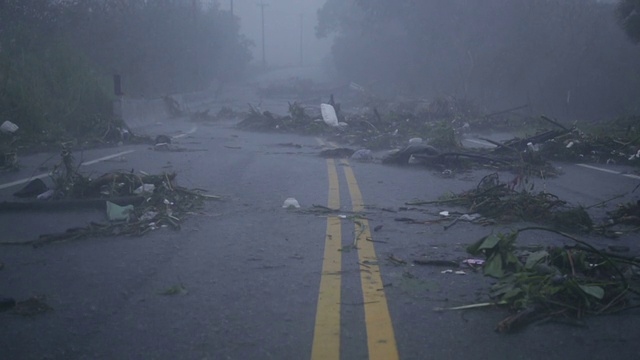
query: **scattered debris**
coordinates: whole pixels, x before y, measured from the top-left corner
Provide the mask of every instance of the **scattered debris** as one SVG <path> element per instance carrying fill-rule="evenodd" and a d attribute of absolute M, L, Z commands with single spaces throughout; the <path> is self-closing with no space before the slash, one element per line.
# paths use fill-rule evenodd
<path fill-rule="evenodd" d="M 373 159 L 373 154 L 371 150 L 365 149 L 359 149 L 352 154 L 351 157 L 352 160 L 363 161 L 372 161 Z"/>
<path fill-rule="evenodd" d="M 455 267 L 459 267 L 459 263 L 457 261 L 447 260 L 431 260 L 415 259 L 417 260 L 413 260 L 413 263 L 417 265 L 434 266 Z"/>
<path fill-rule="evenodd" d="M 8 121 L 4 121 L 0 126 L 0 131 L 4 133 L 12 134 L 16 132 L 19 128 L 15 123 L 11 123 L 13 122 L 6 120 Z"/>
<path fill-rule="evenodd" d="M 397 257 L 392 254 L 390 254 L 387 258 L 393 263 L 397 265 L 406 265 L 406 261 L 401 259 Z"/>
<path fill-rule="evenodd" d="M 0 298 L 0 312 L 1 312 L 12 309 L 16 304 L 16 303 L 15 299 L 11 298 Z"/>
<path fill-rule="evenodd" d="M 176 285 L 175 285 L 168 288 L 162 291 L 158 292 L 159 295 L 171 296 L 176 295 L 184 295 L 188 293 L 188 292 L 185 286 L 181 283 Z"/>
<path fill-rule="evenodd" d="M 121 206 L 111 202 L 112 201 L 106 201 L 106 208 L 107 216 L 108 220 L 113 222 L 116 221 L 128 221 L 133 214 L 134 210 L 133 205 L 129 205 Z"/>
<path fill-rule="evenodd" d="M 18 160 L 17 153 L 14 151 L 6 151 L 0 153 L 0 170 L 9 171 L 14 171 L 18 169 Z"/>
<path fill-rule="evenodd" d="M 45 192 L 49 190 L 47 186 L 40 178 L 35 178 L 37 179 L 32 180 L 24 187 L 13 194 L 13 196 L 20 198 L 34 198 Z"/>
<path fill-rule="evenodd" d="M 45 302 L 45 296 L 40 295 L 38 296 L 34 296 L 26 300 L 16 302 L 12 309 L 13 313 L 18 315 L 25 316 L 33 316 L 54 310 Z"/>
<path fill-rule="evenodd" d="M 320 154 L 321 157 L 330 158 L 348 158 L 352 156 L 355 152 L 353 149 L 345 148 L 333 148 L 331 149 L 326 149 L 321 151 Z"/>

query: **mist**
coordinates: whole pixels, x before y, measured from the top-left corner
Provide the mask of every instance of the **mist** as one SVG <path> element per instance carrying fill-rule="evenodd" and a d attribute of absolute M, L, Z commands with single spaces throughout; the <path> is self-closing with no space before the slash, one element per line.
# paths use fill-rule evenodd
<path fill-rule="evenodd" d="M 339 74 L 346 79 L 364 84 L 387 97 L 420 97 L 431 100 L 438 97 L 454 97 L 472 100 L 489 109 L 498 109 L 527 104 L 532 113 L 545 113 L 570 119 L 587 118 L 604 118 L 637 112 L 639 108 L 640 88 L 637 66 L 640 56 L 640 47 L 630 41 L 623 28 L 632 36 L 635 22 L 633 5 L 617 8 L 615 3 L 602 1 L 555 0 L 542 2 L 502 0 L 480 2 L 467 0 L 445 1 L 356 1 L 328 0 L 319 13 L 318 36 L 335 35 L 332 51 L 333 62 Z"/>
<path fill-rule="evenodd" d="M 315 36 L 315 29 L 317 22 L 317 11 L 324 4 L 324 0 L 272 0 L 264 1 L 265 57 L 266 65 L 275 67 L 304 65 L 309 66 L 318 65 L 330 55 L 331 39 L 320 39 Z M 240 32 L 253 42 L 252 51 L 254 64 L 262 64 L 262 31 L 261 8 L 259 1 L 235 0 L 237 1 L 219 1 L 220 8 L 229 11 L 232 2 L 234 14 L 240 20 Z M 301 35 L 302 37 L 302 50 L 301 47 Z"/>

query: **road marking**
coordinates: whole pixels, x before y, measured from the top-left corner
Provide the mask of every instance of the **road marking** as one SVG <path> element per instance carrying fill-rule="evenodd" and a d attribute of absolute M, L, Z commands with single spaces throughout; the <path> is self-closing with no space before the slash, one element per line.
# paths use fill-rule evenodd
<path fill-rule="evenodd" d="M 170 138 L 176 139 L 184 137 L 193 133 L 196 132 L 197 128 L 195 125 L 194 127 L 187 132 L 185 133 L 173 136 Z"/>
<path fill-rule="evenodd" d="M 94 164 L 100 162 L 108 160 L 125 155 L 131 153 L 135 152 L 135 150 L 129 150 L 111 155 L 106 156 L 96 159 L 89 161 L 88 161 L 81 163 L 82 166 L 86 166 Z"/>
<path fill-rule="evenodd" d="M 619 175 L 633 179 L 640 180 L 640 176 L 631 174 L 627 174 L 617 171 L 607 169 L 585 164 L 580 163 L 575 165 L 590 169 L 608 173 L 612 174 Z"/>
<path fill-rule="evenodd" d="M 42 174 L 38 175 L 28 178 L 22 179 L 8 183 L 7 183 L 0 185 L 0 190 L 14 186 L 26 183 L 32 180 L 37 179 L 48 177 L 49 175 L 47 172 L 46 174 Z"/>
<path fill-rule="evenodd" d="M 340 358 L 340 315 L 341 293 L 341 265 L 342 259 L 340 250 L 342 245 L 341 234 L 341 219 L 336 216 L 328 216 L 327 221 L 327 227 L 325 241 L 325 248 L 317 308 L 311 360 L 328 359 L 334 360 Z M 340 209 L 340 201 L 339 182 L 334 159 L 328 159 L 327 163 L 329 182 L 328 208 Z"/>
<path fill-rule="evenodd" d="M 591 169 L 600 171 L 608 173 L 620 175 L 622 173 L 617 171 L 601 168 L 594 166 L 590 166 L 592 165 L 577 163 L 579 164 L 575 164 L 578 166 Z"/>
<path fill-rule="evenodd" d="M 370 227 L 367 220 L 359 220 L 362 224 L 363 230 L 357 223 L 355 231 L 359 233 L 357 241 L 358 255 L 359 259 L 367 335 L 369 359 L 378 360 L 395 360 L 399 358 L 393 327 L 385 294 L 379 266 L 373 243 L 371 239 Z M 340 164 L 347 165 L 343 167 L 351 197 L 353 211 L 357 213 L 364 210 L 364 202 L 354 174 L 347 160 L 342 160 Z"/>
<path fill-rule="evenodd" d="M 478 144 L 486 147 L 493 148 L 498 147 L 495 145 L 485 141 L 474 139 L 464 139 L 461 141 L 468 142 Z"/>
<path fill-rule="evenodd" d="M 50 173 L 44 173 L 38 175 L 32 176 L 28 178 L 25 178 L 8 183 L 2 184 L 0 186 L 0 190 L 19 185 L 29 182 L 35 179 L 40 179 L 45 178 L 50 176 Z M 79 165 L 86 166 L 90 165 L 125 155 L 136 151 L 134 150 L 129 150 L 118 153 L 93 160 L 84 162 Z"/>

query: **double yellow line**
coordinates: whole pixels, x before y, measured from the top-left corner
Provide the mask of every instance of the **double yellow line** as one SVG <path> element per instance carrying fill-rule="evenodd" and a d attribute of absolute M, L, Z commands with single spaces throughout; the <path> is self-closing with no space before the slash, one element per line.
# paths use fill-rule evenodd
<path fill-rule="evenodd" d="M 399 358 L 393 328 L 376 255 L 367 219 L 361 219 L 355 225 L 355 231 L 358 237 L 356 241 L 358 252 L 366 327 L 369 359 L 392 360 Z M 319 292 L 311 360 L 330 359 L 340 359 L 340 325 L 342 242 L 341 218 L 335 216 L 328 216 L 327 223 L 324 258 Z M 361 193 L 354 174 L 347 161 L 341 161 L 351 198 L 352 208 L 355 213 L 365 210 Z M 340 195 L 338 174 L 334 159 L 328 159 L 327 164 L 329 179 L 329 191 L 328 206 L 333 209 L 340 209 Z"/>

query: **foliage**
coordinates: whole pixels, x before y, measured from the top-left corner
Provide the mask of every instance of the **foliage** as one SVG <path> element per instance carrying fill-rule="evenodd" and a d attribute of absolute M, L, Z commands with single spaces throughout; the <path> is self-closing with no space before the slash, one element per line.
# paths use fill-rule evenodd
<path fill-rule="evenodd" d="M 203 89 L 218 80 L 223 81 L 239 73 L 249 60 L 249 42 L 239 34 L 239 24 L 236 18 L 214 6 L 200 7 L 199 2 L 134 0 L 130 1 L 75 0 L 59 1 L 31 0 L 5 0 L 0 2 L 0 121 L 9 120 L 17 124 L 31 142 L 63 141 L 82 136 L 86 138 L 100 138 L 122 124 L 115 124 L 112 115 L 111 75 L 118 74 L 122 75 L 124 91 L 130 95 L 155 95 Z"/>
<path fill-rule="evenodd" d="M 34 142 L 63 141 L 80 135 L 99 136 L 105 132 L 111 119 L 111 97 L 109 93 L 108 79 L 96 72 L 89 60 L 60 37 L 52 37 L 45 43 L 39 43 L 37 34 L 23 26 L 17 26 L 11 29 L 6 29 L 0 38 L 2 71 L 0 77 L 0 119 L 12 121 L 20 126 L 20 134 L 28 134 L 28 140 Z M 10 41 L 18 37 L 25 42 Z"/>
<path fill-rule="evenodd" d="M 619 23 L 631 41 L 637 44 L 640 43 L 640 0 L 620 0 L 616 9 L 616 15 Z"/>
<path fill-rule="evenodd" d="M 220 11 L 217 6 L 199 6 L 200 2 L 168 1 L 146 1 L 138 0 L 118 3 L 91 0 L 73 3 L 70 7 L 67 26 L 75 44 L 82 49 L 105 71 L 119 73 L 123 78 L 124 92 L 131 94 L 154 95 L 190 91 L 207 87 L 215 80 L 227 80 L 240 72 L 250 59 L 248 48 L 250 44 L 247 39 L 240 35 L 238 21 L 227 12 Z"/>

